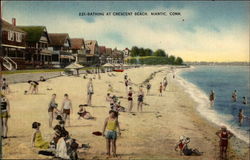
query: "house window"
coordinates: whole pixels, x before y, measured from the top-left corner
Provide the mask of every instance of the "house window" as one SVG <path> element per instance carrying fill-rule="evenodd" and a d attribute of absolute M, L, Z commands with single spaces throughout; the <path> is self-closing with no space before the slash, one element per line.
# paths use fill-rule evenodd
<path fill-rule="evenodd" d="M 59 61 L 59 55 L 55 54 L 52 54 L 52 61 Z"/>
<path fill-rule="evenodd" d="M 18 42 L 22 42 L 22 34 L 17 32 L 16 33 L 16 41 Z"/>
<path fill-rule="evenodd" d="M 14 32 L 13 31 L 9 31 L 8 34 L 8 40 L 10 41 L 14 41 Z"/>

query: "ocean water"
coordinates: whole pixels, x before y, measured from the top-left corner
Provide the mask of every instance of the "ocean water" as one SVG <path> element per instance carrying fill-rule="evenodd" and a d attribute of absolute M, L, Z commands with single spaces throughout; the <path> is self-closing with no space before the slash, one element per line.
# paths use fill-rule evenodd
<path fill-rule="evenodd" d="M 250 102 L 250 71 L 249 66 L 196 66 L 183 72 L 180 72 L 179 83 L 185 87 L 185 91 L 189 93 L 194 100 L 198 102 L 197 110 L 205 117 L 209 120 L 218 125 L 225 125 L 238 137 L 248 143 L 249 143 L 250 127 L 250 106 L 248 103 L 247 105 L 243 104 L 243 96 L 247 97 L 249 104 Z M 247 118 L 244 121 L 242 126 L 239 127 L 238 118 L 239 109 L 244 109 L 244 114 Z M 210 107 L 210 105 L 208 97 L 211 90 L 214 90 L 216 99 L 214 107 Z M 231 97 L 233 90 L 237 90 L 238 97 L 237 102 L 232 102 Z"/>

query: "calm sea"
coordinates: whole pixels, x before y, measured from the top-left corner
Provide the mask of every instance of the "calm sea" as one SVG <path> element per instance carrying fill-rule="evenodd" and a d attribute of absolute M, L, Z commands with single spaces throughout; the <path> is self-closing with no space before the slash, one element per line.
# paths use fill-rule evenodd
<path fill-rule="evenodd" d="M 250 118 L 250 106 L 248 103 L 247 105 L 243 104 L 243 96 L 247 97 L 249 104 L 250 102 L 250 71 L 249 66 L 195 66 L 188 70 L 180 73 L 181 78 L 179 79 L 181 83 L 186 89 L 186 91 L 200 104 L 197 107 L 198 111 L 209 120 L 219 125 L 226 125 L 230 129 L 241 139 L 249 143 Z M 211 90 L 214 90 L 215 92 L 216 99 L 214 107 L 210 108 L 208 97 Z M 241 128 L 238 124 L 238 117 L 239 109 L 243 109 L 245 116 L 249 117 L 245 119 Z M 237 89 L 238 98 L 237 102 L 232 102 L 231 98 L 232 92 Z"/>

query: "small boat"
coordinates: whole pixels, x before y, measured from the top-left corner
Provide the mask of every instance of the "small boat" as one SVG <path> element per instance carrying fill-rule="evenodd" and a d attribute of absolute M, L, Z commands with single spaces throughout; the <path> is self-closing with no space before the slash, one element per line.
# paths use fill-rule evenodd
<path fill-rule="evenodd" d="M 123 69 L 115 69 L 112 71 L 119 72 L 123 72 L 125 70 Z"/>

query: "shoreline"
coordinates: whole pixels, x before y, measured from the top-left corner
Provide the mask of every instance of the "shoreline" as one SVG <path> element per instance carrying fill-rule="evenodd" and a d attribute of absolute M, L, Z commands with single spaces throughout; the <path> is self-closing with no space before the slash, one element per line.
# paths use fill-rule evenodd
<path fill-rule="evenodd" d="M 153 85 L 152 95 L 145 98 L 145 102 L 150 106 L 144 106 L 145 113 L 136 113 L 136 116 L 126 113 L 121 113 L 120 118 L 121 126 L 124 130 L 121 137 L 118 140 L 118 152 L 122 157 L 122 159 L 154 158 L 167 159 L 165 158 L 190 159 L 190 157 L 179 156 L 179 152 L 173 150 L 174 146 L 178 141 L 179 135 L 185 135 L 191 138 L 190 148 L 194 147 L 206 152 L 205 155 L 198 157 L 191 157 L 192 159 L 205 159 L 209 160 L 214 159 L 218 156 L 218 139 L 215 135 L 216 127 L 210 122 L 199 114 L 195 107 L 197 104 L 187 93 L 183 92 L 184 88 L 178 84 L 175 80 L 171 80 L 169 86 L 168 90 L 164 93 L 164 97 L 157 97 L 157 86 L 160 79 L 170 71 L 169 67 L 151 67 L 145 66 L 143 67 L 126 70 L 126 72 L 135 84 L 143 83 L 155 72 L 159 71 L 150 81 Z M 23 138 L 9 139 L 7 146 L 4 147 L 5 158 L 46 158 L 36 154 L 34 149 L 29 150 L 29 134 L 31 134 L 31 129 L 25 127 L 29 127 L 32 120 L 36 119 L 42 123 L 42 130 L 44 139 L 49 139 L 53 133 L 47 126 L 47 114 L 45 113 L 47 109 L 42 102 L 36 106 L 29 106 L 31 110 L 41 108 L 42 114 L 34 113 L 26 117 L 27 118 L 23 123 L 23 128 L 18 127 L 13 130 L 13 125 L 22 118 L 15 115 L 26 110 L 24 106 L 29 104 L 24 102 L 29 97 L 34 99 L 29 103 L 36 104 L 37 99 L 43 100 L 47 103 L 51 93 L 42 88 L 41 92 L 45 92 L 45 95 L 30 95 L 24 96 L 19 92 L 27 86 L 24 82 L 20 84 L 12 84 L 16 91 L 10 98 L 14 100 L 19 98 L 21 104 L 14 103 L 13 112 L 14 117 L 9 120 L 10 126 L 10 135 L 14 134 L 16 130 L 20 132 L 20 136 L 26 136 Z M 102 80 L 95 80 L 93 85 L 98 86 L 95 95 L 95 107 L 87 107 L 87 111 L 90 111 L 92 115 L 97 116 L 97 121 L 90 121 L 84 120 L 80 122 L 76 120 L 76 114 L 71 117 L 76 127 L 67 128 L 74 138 L 90 143 L 92 147 L 89 151 L 80 155 L 80 157 L 91 159 L 95 157 L 103 160 L 105 151 L 104 139 L 90 135 L 91 131 L 98 130 L 102 128 L 103 121 L 107 114 L 102 114 L 109 110 L 104 99 L 106 93 L 102 93 L 105 89 L 107 84 L 111 83 L 115 89 L 115 94 L 124 96 L 123 78 L 123 74 L 116 74 L 117 76 L 112 79 L 105 74 L 102 74 Z M 73 100 L 73 104 L 81 104 L 85 100 L 84 95 L 86 82 L 80 77 L 59 77 L 51 79 L 42 86 L 44 87 L 48 85 L 53 86 L 53 92 L 59 92 L 59 97 L 67 90 L 70 94 Z M 64 89 L 59 86 L 66 83 L 74 81 L 74 84 L 68 84 L 70 88 Z M 128 107 L 126 99 L 121 99 L 122 106 Z M 230 155 L 238 157 L 241 159 L 242 155 L 236 155 L 230 152 Z M 156 118 L 157 112 L 163 116 L 160 118 Z M 79 89 L 81 93 L 74 93 Z M 78 110 L 74 106 L 74 113 Z M 136 111 L 136 102 L 133 110 Z M 27 152 L 22 151 L 18 152 L 21 148 Z M 144 74 L 138 77 L 138 73 Z M 16 151 L 18 156 L 13 155 Z M 61 97 L 58 101 L 61 102 Z M 77 84 L 81 84 L 79 87 Z M 165 69 L 162 71 L 158 70 Z"/>
<path fill-rule="evenodd" d="M 186 93 L 196 104 L 197 102 L 197 106 L 195 107 L 194 108 L 201 117 L 215 128 L 220 128 L 221 125 L 225 125 L 235 136 L 235 137 L 231 143 L 229 148 L 231 153 L 232 152 L 234 153 L 233 158 L 237 153 L 234 152 L 239 152 L 239 147 L 246 148 L 243 152 L 244 152 L 249 155 L 250 147 L 249 141 L 249 137 L 244 137 L 244 135 L 240 135 L 227 123 L 223 122 L 218 119 L 220 115 L 217 115 L 216 111 L 209 109 L 210 105 L 209 106 L 209 101 L 205 92 L 200 88 L 191 82 L 187 80 L 181 76 L 181 73 L 188 71 L 193 70 L 197 67 L 194 66 L 189 67 L 191 68 L 187 68 L 183 70 L 180 70 L 176 73 L 179 77 L 179 82 L 178 82 L 183 88 Z M 217 119 L 211 119 L 212 117 L 211 118 L 208 112 L 213 112 L 210 114 L 214 114 L 212 116 L 216 118 Z M 201 97 L 197 98 L 197 94 L 202 95 L 202 99 Z M 196 93 L 192 92 L 196 89 Z M 185 86 L 189 86 L 191 88 L 189 88 Z M 205 106 L 205 111 L 204 109 Z"/>

